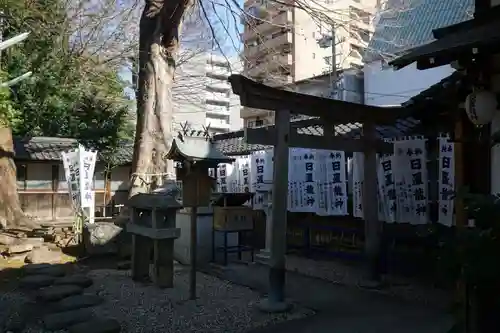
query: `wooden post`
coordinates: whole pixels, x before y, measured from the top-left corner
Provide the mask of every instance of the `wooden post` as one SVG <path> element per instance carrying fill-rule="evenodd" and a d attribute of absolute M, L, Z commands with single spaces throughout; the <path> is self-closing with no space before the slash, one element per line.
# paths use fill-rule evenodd
<path fill-rule="evenodd" d="M 197 205 L 195 204 L 191 207 L 190 226 L 190 262 L 191 266 L 190 275 L 190 283 L 189 296 L 190 300 L 195 300 L 197 296 L 196 287 L 197 254 Z M 188 167 L 187 174 L 194 171 L 193 170 L 191 162 L 187 162 Z M 199 186 L 196 186 L 195 198 L 199 199 Z"/>
<path fill-rule="evenodd" d="M 454 135 L 455 144 L 454 142 L 455 174 L 455 192 L 460 191 L 464 188 L 465 182 L 465 175 L 464 164 L 465 160 L 464 151 L 464 143 L 465 139 L 464 126 L 464 114 L 463 110 L 459 110 L 460 115 L 455 122 Z M 468 332 L 472 329 L 469 316 L 469 299 L 467 291 L 467 282 L 461 276 L 457 282 L 456 299 L 457 304 L 459 305 L 462 313 L 460 314 L 465 320 L 465 327 Z M 459 233 L 467 224 L 467 219 L 464 200 L 462 196 L 455 196 L 455 225 Z M 460 252 L 463 249 L 459 249 Z"/>
<path fill-rule="evenodd" d="M 378 218 L 378 206 L 377 167 L 377 162 L 376 151 L 367 146 L 364 155 L 364 171 L 363 194 L 363 212 L 365 223 L 365 253 L 367 261 L 368 275 L 369 279 L 375 282 L 380 281 L 381 237 L 382 226 Z M 363 134 L 367 140 L 374 140 L 376 136 L 376 131 L 373 123 L 365 123 L 363 126 Z"/>
<path fill-rule="evenodd" d="M 269 297 L 261 303 L 261 309 L 267 312 L 282 312 L 288 310 L 289 306 L 285 301 L 285 277 L 286 269 L 285 265 L 286 243 L 287 217 L 288 170 L 289 154 L 288 140 L 290 132 L 290 113 L 287 109 L 275 112 L 276 128 L 276 143 L 274 153 L 273 187 L 272 196 L 272 218 L 271 249 L 269 264 L 270 269 L 269 274 L 269 280 L 270 284 Z"/>

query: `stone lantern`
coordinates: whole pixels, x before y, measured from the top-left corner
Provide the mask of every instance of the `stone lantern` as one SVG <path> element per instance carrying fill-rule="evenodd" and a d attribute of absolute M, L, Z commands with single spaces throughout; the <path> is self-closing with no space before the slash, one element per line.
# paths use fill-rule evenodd
<path fill-rule="evenodd" d="M 176 216 L 177 212 L 182 206 L 175 198 L 172 194 L 150 194 L 142 193 L 136 195 L 129 199 L 128 204 L 131 210 L 131 219 L 126 228 L 127 232 L 132 233 L 132 277 L 134 280 L 141 281 L 147 280 L 150 276 L 156 285 L 163 288 L 168 288 L 173 286 L 173 246 L 174 240 L 180 236 L 180 229 L 176 228 Z"/>

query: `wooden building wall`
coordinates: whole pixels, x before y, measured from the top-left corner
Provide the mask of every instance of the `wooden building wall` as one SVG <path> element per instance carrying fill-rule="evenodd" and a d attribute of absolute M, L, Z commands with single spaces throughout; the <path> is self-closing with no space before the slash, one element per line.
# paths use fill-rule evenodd
<path fill-rule="evenodd" d="M 66 182 L 62 163 L 52 162 L 22 162 L 16 161 L 17 173 L 17 180 L 18 190 L 22 207 L 25 212 L 44 220 L 72 219 L 74 215 L 71 207 L 71 203 Z M 106 178 L 104 165 L 98 164 L 95 171 L 94 182 L 96 209 L 96 216 L 109 216 L 118 209 L 123 204 L 128 192 L 128 183 L 131 170 L 131 166 L 122 166 L 114 168 Z"/>

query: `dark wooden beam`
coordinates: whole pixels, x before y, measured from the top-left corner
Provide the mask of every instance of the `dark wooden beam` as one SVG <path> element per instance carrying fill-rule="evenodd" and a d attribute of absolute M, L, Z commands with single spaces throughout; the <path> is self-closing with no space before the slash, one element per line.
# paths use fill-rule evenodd
<path fill-rule="evenodd" d="M 332 124 L 338 124 L 360 122 L 360 123 L 369 122 L 382 125 L 385 124 L 392 124 L 396 119 L 410 116 L 413 110 L 411 108 L 393 107 L 388 108 L 366 105 L 319 97 L 287 91 L 258 83 L 241 75 L 231 75 L 229 80 L 232 86 L 234 92 L 240 96 L 241 105 L 254 108 L 272 110 L 278 112 L 285 109 L 294 114 L 301 114 L 313 117 L 320 117 Z"/>
<path fill-rule="evenodd" d="M 327 139 L 322 136 L 307 135 L 290 132 L 288 139 L 288 143 L 289 147 L 316 149 L 333 150 L 339 150 L 347 152 L 363 152 L 370 148 L 382 153 L 393 153 L 393 144 L 378 140 L 367 140 L 362 138 L 358 139 L 347 138 L 342 136 L 332 136 Z M 273 146 L 276 145 L 276 140 L 277 136 L 275 128 L 258 128 L 254 129 L 248 128 L 245 131 L 245 141 L 249 144 L 257 144 Z"/>

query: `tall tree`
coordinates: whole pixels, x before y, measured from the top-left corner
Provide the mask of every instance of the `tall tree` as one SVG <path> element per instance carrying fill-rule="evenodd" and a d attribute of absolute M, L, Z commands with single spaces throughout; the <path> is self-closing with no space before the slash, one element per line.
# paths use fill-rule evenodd
<path fill-rule="evenodd" d="M 107 53 L 102 49 L 98 55 L 93 53 L 101 43 L 89 37 L 91 33 L 83 34 L 84 30 L 92 31 L 89 26 L 81 26 L 79 30 L 74 30 L 74 17 L 70 17 L 71 11 L 70 3 L 59 0 L 18 1 L 14 0 L 0 0 L 0 9 L 4 14 L 3 35 L 8 37 L 26 31 L 30 32 L 30 38 L 21 46 L 9 49 L 2 57 L 1 62 L 2 67 L 11 78 L 30 70 L 34 72 L 33 78 L 22 82 L 0 95 L 0 140 L 3 153 L 0 157 L 0 172 L 6 181 L 0 190 L 0 217 L 3 221 L 3 225 L 12 226 L 29 223 L 23 217 L 17 194 L 15 165 L 13 161 L 12 133 L 24 136 L 57 136 L 77 138 L 85 145 L 111 154 L 125 136 L 130 106 L 124 94 L 124 83 L 118 75 L 120 56 L 115 51 Z M 83 47 L 80 42 L 84 39 L 74 36 L 86 36 L 88 43 Z M 126 49 L 120 52 L 126 55 Z"/>
<path fill-rule="evenodd" d="M 139 63 L 136 136 L 134 148 L 133 167 L 133 176 L 131 182 L 130 196 L 150 190 L 149 184 L 144 181 L 147 175 L 153 175 L 153 178 L 162 177 L 165 172 L 167 179 L 175 179 L 174 169 L 171 160 L 165 163 L 163 157 L 166 153 L 172 139 L 172 114 L 173 106 L 171 92 L 178 55 L 182 25 L 185 15 L 194 4 L 194 0 L 177 0 L 173 1 L 161 0 L 146 0 L 140 22 L 139 45 Z"/>

